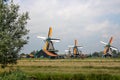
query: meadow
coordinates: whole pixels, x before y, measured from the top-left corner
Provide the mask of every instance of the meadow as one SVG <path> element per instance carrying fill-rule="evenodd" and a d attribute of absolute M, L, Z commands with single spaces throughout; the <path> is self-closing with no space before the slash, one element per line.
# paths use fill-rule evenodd
<path fill-rule="evenodd" d="M 27 76 L 26 80 L 43 80 L 120 80 L 120 59 L 114 58 L 87 58 L 85 59 L 22 59 L 18 60 L 18 61 L 17 65 L 14 65 L 13 67 L 19 70 L 21 74 L 17 74 L 19 75 L 24 74 L 24 77 Z M 1 74 L 4 70 L 1 69 Z M 10 80 L 10 79 L 11 78 L 7 79 Z M 25 80 L 25 79 L 26 78 L 22 79 Z M 12 75 L 14 75 L 13 73 Z"/>

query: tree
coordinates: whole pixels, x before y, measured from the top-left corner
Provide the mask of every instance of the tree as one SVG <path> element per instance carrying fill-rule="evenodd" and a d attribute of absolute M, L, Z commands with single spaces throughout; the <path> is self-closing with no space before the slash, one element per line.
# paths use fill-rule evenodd
<path fill-rule="evenodd" d="M 95 52 L 91 55 L 94 57 L 99 57 L 99 52 Z"/>
<path fill-rule="evenodd" d="M 27 12 L 20 14 L 19 11 L 19 5 L 14 4 L 13 1 L 8 0 L 10 1 L 11 2 L 6 2 L 4 1 L 8 1 L 6 0 L 0 0 L 0 63 L 2 66 L 2 68 L 6 67 L 8 63 L 9 64 L 16 64 L 18 55 L 19 50 L 20 51 L 23 46 L 23 45 L 27 44 L 28 40 L 28 39 L 29 38 L 24 36 L 30 31 L 26 29 L 27 20 L 29 19 L 28 14 L 28 12 Z"/>

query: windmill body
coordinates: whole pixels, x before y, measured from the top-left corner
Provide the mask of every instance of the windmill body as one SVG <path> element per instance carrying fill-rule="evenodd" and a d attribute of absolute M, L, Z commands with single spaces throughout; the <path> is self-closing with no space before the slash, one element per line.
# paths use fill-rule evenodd
<path fill-rule="evenodd" d="M 112 57 L 114 55 L 112 54 L 113 50 L 117 50 L 115 51 L 119 50 L 115 47 L 113 45 L 112 47 L 113 37 L 111 37 L 108 43 L 106 43 L 102 41 L 100 41 L 101 43 L 105 45 L 105 47 L 103 53 L 103 54 L 106 58 L 107 56 Z"/>
<path fill-rule="evenodd" d="M 60 39 L 58 39 L 52 38 L 52 27 L 49 28 L 48 37 L 47 38 L 45 37 L 37 36 L 37 38 L 40 38 L 44 40 L 45 41 L 45 45 L 43 46 L 43 50 L 42 48 L 37 54 L 36 53 L 37 57 L 42 57 L 40 56 L 45 57 L 57 57 L 58 56 L 56 52 L 58 52 L 58 50 L 55 50 L 54 45 L 53 43 L 56 42 L 60 42 Z"/>
<path fill-rule="evenodd" d="M 79 41 L 75 40 L 74 45 L 67 46 L 69 47 L 69 50 L 70 50 L 71 47 L 73 50 L 73 51 L 67 51 L 72 53 L 70 53 L 71 55 L 71 57 L 80 57 L 80 54 L 83 52 L 78 49 L 83 47 L 82 46 L 78 46 L 78 42 Z"/>

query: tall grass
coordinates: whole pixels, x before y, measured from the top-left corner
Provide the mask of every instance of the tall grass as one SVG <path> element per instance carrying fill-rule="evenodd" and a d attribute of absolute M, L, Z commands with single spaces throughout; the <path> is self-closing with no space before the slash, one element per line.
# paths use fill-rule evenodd
<path fill-rule="evenodd" d="M 29 79 L 25 73 L 19 70 L 13 70 L 15 71 L 5 72 L 1 73 L 0 76 L 0 80 L 29 80 Z"/>
<path fill-rule="evenodd" d="M 82 59 L 58 59 L 54 60 L 48 59 L 20 59 L 22 60 L 18 60 L 18 64 L 15 66 L 12 67 L 19 67 L 20 70 L 16 70 L 11 72 L 4 72 L 4 70 L 0 71 L 0 80 L 120 80 L 120 59 Z"/>
<path fill-rule="evenodd" d="M 35 79 L 40 80 L 120 80 L 120 76 L 116 75 L 102 74 L 67 74 L 53 73 L 55 74 L 51 73 L 39 73 L 31 75 L 35 77 Z"/>
<path fill-rule="evenodd" d="M 37 73 L 33 74 L 29 73 L 28 74 L 23 72 L 19 70 L 15 71 L 14 71 L 10 73 L 4 73 L 0 74 L 0 80 L 120 80 L 120 76 L 118 75 L 103 74 L 82 74 L 80 73 L 76 74 L 72 74 L 68 73 L 70 74 L 63 73 L 65 74 L 57 73 Z"/>

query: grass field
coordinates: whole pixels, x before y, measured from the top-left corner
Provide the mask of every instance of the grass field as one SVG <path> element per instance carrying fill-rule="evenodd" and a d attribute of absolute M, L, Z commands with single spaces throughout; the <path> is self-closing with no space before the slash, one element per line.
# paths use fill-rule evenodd
<path fill-rule="evenodd" d="M 29 77 L 32 77 L 36 80 L 40 80 L 44 79 L 51 80 L 120 80 L 120 59 L 118 59 L 112 58 L 114 59 L 108 58 L 107 59 L 101 58 L 96 59 L 90 58 L 92 59 L 24 59 L 18 60 L 18 64 L 14 66 L 18 68 Z"/>

